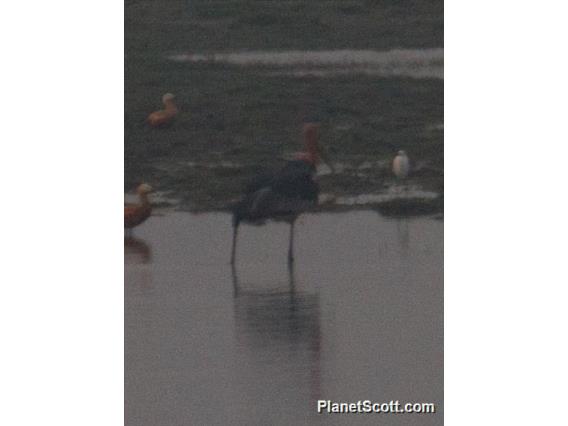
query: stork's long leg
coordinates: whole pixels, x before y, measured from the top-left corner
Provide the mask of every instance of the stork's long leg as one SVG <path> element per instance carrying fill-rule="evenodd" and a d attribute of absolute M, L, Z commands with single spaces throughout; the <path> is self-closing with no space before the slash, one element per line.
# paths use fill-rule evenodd
<path fill-rule="evenodd" d="M 233 226 L 233 237 L 232 242 L 231 261 L 230 260 L 231 265 L 234 265 L 235 263 L 236 251 L 237 237 L 238 231 L 238 226 L 240 225 L 236 224 L 238 225 Z"/>
<path fill-rule="evenodd" d="M 291 223 L 290 228 L 289 242 L 288 257 L 288 263 L 291 264 L 294 262 L 294 255 L 293 251 L 294 247 L 294 229 L 295 221 L 296 219 L 294 218 Z"/>

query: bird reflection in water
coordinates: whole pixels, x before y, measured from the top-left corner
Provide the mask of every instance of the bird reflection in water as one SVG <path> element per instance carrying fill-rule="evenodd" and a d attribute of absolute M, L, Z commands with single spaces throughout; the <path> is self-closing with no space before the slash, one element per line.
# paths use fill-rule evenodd
<path fill-rule="evenodd" d="M 383 204 L 378 208 L 374 209 L 381 218 L 381 220 L 386 220 L 392 223 L 393 221 L 396 225 L 396 234 L 394 239 L 380 240 L 384 242 L 384 246 L 381 247 L 381 251 L 392 252 L 393 247 L 389 247 L 391 244 L 396 243 L 396 248 L 400 254 L 406 256 L 410 250 L 411 241 L 410 222 L 412 217 L 416 214 L 412 209 L 415 204 L 408 203 L 403 200 L 393 200 L 392 202 Z"/>
<path fill-rule="evenodd" d="M 125 251 L 124 260 L 126 265 L 132 265 L 129 267 L 125 267 L 125 273 L 129 278 L 124 281 L 134 284 L 126 287 L 128 292 L 135 292 L 132 294 L 148 294 L 152 293 L 154 288 L 152 267 L 140 267 L 134 265 L 143 265 L 150 264 L 152 259 L 152 252 L 150 247 L 144 240 L 133 237 L 125 237 L 124 241 Z"/>
<path fill-rule="evenodd" d="M 125 255 L 125 263 L 130 264 L 147 264 L 151 262 L 152 256 L 151 249 L 145 241 L 141 239 L 130 236 L 131 237 L 125 237 L 124 241 Z"/>
<path fill-rule="evenodd" d="M 397 234 L 399 246 L 401 249 L 401 254 L 406 255 L 408 254 L 410 245 L 410 236 L 409 223 L 409 219 L 404 217 L 396 219 L 397 229 Z"/>
<path fill-rule="evenodd" d="M 315 401 L 321 397 L 321 365 L 322 337 L 320 321 L 320 313 L 319 294 L 298 290 L 292 263 L 288 267 L 288 282 L 286 288 L 262 290 L 245 286 L 240 282 L 236 267 L 232 264 L 232 274 L 234 289 L 234 299 L 236 336 L 239 347 L 243 349 L 247 357 L 252 363 L 252 367 L 262 375 L 264 373 L 274 381 L 269 385 L 279 384 L 284 388 L 309 391 L 309 395 L 303 395 L 304 402 L 308 400 Z"/>

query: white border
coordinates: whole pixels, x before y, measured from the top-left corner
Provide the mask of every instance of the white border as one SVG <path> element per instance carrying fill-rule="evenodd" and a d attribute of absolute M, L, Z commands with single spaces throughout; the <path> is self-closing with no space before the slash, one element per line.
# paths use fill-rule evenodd
<path fill-rule="evenodd" d="M 445 51 L 445 183 L 445 412 L 448 425 L 568 424 L 565 406 L 568 356 L 566 342 L 568 283 L 566 271 L 567 211 L 566 193 L 567 123 L 567 58 L 566 51 L 568 6 L 561 2 L 485 2 L 446 2 Z"/>
<path fill-rule="evenodd" d="M 123 194 L 123 3 L 110 0 L 88 3 L 69 1 L 10 3 L 2 4 L 0 35 L 3 41 L 1 165 L 2 193 L 0 258 L 2 350 L 1 424 L 66 425 L 116 425 L 123 423 L 123 280 L 120 212 Z M 482 1 L 474 2 L 449 2 L 446 6 L 446 119 L 446 264 L 446 389 L 445 410 L 447 424 L 565 424 L 567 295 L 566 250 L 567 233 L 566 178 L 567 57 L 565 44 L 567 7 L 563 2 Z"/>
<path fill-rule="evenodd" d="M 0 36 L 2 40 L 2 131 L 0 149 L 2 186 L 0 276 L 1 288 L 0 323 L 2 327 L 0 421 L 2 425 L 123 425 L 123 259 L 121 214 L 123 198 L 123 6 L 121 1 L 105 0 L 94 2 L 56 1 L 3 2 L 0 8 Z"/>

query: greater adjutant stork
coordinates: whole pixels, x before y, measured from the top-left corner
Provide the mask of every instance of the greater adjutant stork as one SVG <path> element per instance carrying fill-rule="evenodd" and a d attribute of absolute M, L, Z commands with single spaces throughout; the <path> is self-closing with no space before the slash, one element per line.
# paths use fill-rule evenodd
<path fill-rule="evenodd" d="M 288 162 L 278 173 L 258 177 L 249 184 L 241 201 L 235 204 L 232 209 L 233 215 L 232 221 L 233 227 L 233 235 L 231 257 L 231 265 L 235 263 L 238 228 L 241 223 L 261 224 L 269 219 L 282 220 L 290 223 L 288 258 L 290 265 L 294 260 L 293 249 L 294 227 L 295 221 L 301 213 L 317 205 L 318 201 L 319 187 L 314 178 L 317 165 L 321 157 L 326 162 L 322 148 L 318 142 L 319 134 L 319 123 L 305 123 L 303 129 L 304 151 L 296 154 L 295 159 Z"/>

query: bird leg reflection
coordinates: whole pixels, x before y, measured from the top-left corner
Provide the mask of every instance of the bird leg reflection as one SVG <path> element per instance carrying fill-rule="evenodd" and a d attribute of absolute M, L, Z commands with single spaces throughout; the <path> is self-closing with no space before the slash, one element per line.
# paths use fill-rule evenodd
<path fill-rule="evenodd" d="M 241 292 L 242 294 L 240 282 L 238 275 L 238 272 L 235 264 L 233 262 L 231 265 L 231 274 L 233 286 L 234 293 L 234 297 L 238 297 Z M 287 270 L 288 272 L 288 282 L 290 294 L 293 295 L 295 292 L 295 275 L 294 266 L 293 262 L 288 264 Z"/>
<path fill-rule="evenodd" d="M 234 293 L 234 297 L 237 297 L 239 292 L 239 283 L 238 276 L 236 268 L 234 261 L 232 261 L 231 264 L 231 272 L 233 287 Z"/>
<path fill-rule="evenodd" d="M 292 296 L 295 292 L 295 276 L 294 263 L 289 261 L 288 266 L 288 273 L 289 285 L 290 293 Z"/>

